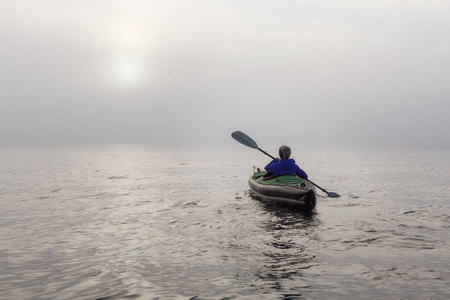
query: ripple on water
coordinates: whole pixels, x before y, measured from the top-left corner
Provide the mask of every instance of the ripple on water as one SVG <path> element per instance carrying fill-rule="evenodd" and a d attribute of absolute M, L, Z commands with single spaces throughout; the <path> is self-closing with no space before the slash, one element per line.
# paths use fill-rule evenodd
<path fill-rule="evenodd" d="M 358 155 L 335 152 L 324 155 L 324 150 L 308 153 L 312 176 L 317 177 L 321 185 L 342 195 L 339 199 L 320 196 L 316 210 L 310 213 L 303 213 L 287 207 L 259 201 L 249 195 L 247 182 L 253 156 L 243 157 L 240 152 L 222 152 L 220 157 L 209 152 L 192 155 L 140 148 L 119 150 L 106 147 L 95 151 L 91 149 L 29 153 L 0 168 L 8 183 L 2 186 L 0 218 L 0 294 L 6 299 L 124 299 L 128 298 L 205 299 L 448 299 L 450 279 L 449 242 L 450 215 L 448 203 L 448 168 L 440 157 L 436 162 L 406 155 L 385 156 L 375 151 Z M 427 176 L 418 176 L 424 169 Z"/>

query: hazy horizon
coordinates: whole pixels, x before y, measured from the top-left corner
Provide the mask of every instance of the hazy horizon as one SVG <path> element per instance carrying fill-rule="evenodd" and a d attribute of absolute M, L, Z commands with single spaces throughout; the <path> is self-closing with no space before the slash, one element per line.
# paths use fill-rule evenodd
<path fill-rule="evenodd" d="M 132 143 L 162 145 L 208 145 L 233 143 L 230 133 L 238 129 L 269 144 L 350 145 L 389 147 L 450 147 L 450 134 L 448 130 L 450 61 L 449 18 L 450 2 L 434 1 L 282 1 L 104 1 L 7 1 L 0 2 L 1 17 L 0 36 L 0 145 L 49 144 Z"/>

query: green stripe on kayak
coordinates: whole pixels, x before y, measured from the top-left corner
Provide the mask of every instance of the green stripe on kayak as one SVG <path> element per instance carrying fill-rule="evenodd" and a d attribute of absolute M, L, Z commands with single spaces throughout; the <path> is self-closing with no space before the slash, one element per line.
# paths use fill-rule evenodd
<path fill-rule="evenodd" d="M 264 179 L 263 176 L 268 173 L 266 172 L 258 172 L 253 175 L 253 179 L 257 182 L 261 184 L 268 185 L 292 186 L 301 186 L 307 183 L 307 180 L 303 179 L 294 175 L 284 175 L 273 178 L 268 179 Z"/>

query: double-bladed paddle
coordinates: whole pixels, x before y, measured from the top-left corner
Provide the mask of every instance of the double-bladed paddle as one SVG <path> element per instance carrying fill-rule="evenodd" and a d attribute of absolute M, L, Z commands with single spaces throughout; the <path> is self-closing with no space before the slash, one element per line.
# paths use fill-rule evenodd
<path fill-rule="evenodd" d="M 265 151 L 258 147 L 257 143 L 251 138 L 242 132 L 240 131 L 236 131 L 231 134 L 231 135 L 235 140 L 244 145 L 258 150 L 265 154 L 273 159 L 275 159 L 276 158 L 272 156 Z M 318 188 L 324 192 L 330 197 L 340 197 L 340 195 L 338 194 L 333 192 L 329 192 L 319 186 L 313 182 L 311 180 L 307 179 L 308 181 Z"/>

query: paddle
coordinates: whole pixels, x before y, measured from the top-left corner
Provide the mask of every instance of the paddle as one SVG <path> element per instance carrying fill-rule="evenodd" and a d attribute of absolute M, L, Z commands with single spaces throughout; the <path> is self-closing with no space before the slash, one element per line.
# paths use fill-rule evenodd
<path fill-rule="evenodd" d="M 231 135 L 235 140 L 244 145 L 258 150 L 265 154 L 273 159 L 275 159 L 274 157 L 269 154 L 265 151 L 259 148 L 256 142 L 251 138 L 242 132 L 240 131 L 236 131 L 231 134 Z M 330 197 L 340 197 L 340 195 L 336 193 L 333 192 L 329 192 L 319 186 L 313 182 L 311 180 L 307 179 L 309 182 L 324 192 Z"/>

